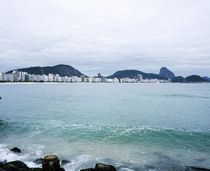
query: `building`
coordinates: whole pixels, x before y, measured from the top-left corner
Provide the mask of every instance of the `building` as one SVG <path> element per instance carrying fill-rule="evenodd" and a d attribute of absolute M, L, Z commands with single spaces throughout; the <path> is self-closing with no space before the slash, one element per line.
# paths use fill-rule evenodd
<path fill-rule="evenodd" d="M 143 80 L 142 76 L 143 75 L 139 74 L 137 76 L 137 81 L 140 82 Z"/>

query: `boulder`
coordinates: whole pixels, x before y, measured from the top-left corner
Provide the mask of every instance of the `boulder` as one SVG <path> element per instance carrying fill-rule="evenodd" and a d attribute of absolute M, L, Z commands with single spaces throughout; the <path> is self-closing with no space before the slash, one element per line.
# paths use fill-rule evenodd
<path fill-rule="evenodd" d="M 6 163 L 3 165 L 2 169 L 4 169 L 8 171 L 24 170 L 28 170 L 29 168 L 26 164 L 21 161 L 17 160 L 18 161 L 14 161 Z"/>
<path fill-rule="evenodd" d="M 42 171 L 42 168 L 30 168 L 29 171 Z"/>
<path fill-rule="evenodd" d="M 95 171 L 95 169 L 93 168 L 89 168 L 80 170 L 81 171 Z"/>
<path fill-rule="evenodd" d="M 71 162 L 72 161 L 66 160 L 65 159 L 61 161 L 61 164 L 62 166 L 67 164 Z"/>
<path fill-rule="evenodd" d="M 0 171 L 42 171 L 42 168 L 29 168 L 26 164 L 21 161 L 17 160 L 18 161 L 7 162 L 9 163 L 4 163 L 0 162 Z"/>
<path fill-rule="evenodd" d="M 15 148 L 10 149 L 10 151 L 17 153 L 21 153 L 21 150 L 17 147 L 13 147 Z"/>
<path fill-rule="evenodd" d="M 82 171 L 116 171 L 116 168 L 114 166 L 102 164 L 103 163 L 97 163 L 95 167 L 96 168 L 90 168 L 79 170 Z"/>
<path fill-rule="evenodd" d="M 197 167 L 189 166 L 185 166 L 185 169 L 183 170 L 188 171 L 210 171 L 210 169 Z"/>
<path fill-rule="evenodd" d="M 39 158 L 33 161 L 33 162 L 37 164 L 42 164 L 42 163 L 44 159 L 43 158 Z"/>
<path fill-rule="evenodd" d="M 97 163 L 95 167 L 95 171 L 116 171 L 116 168 L 114 166 L 102 164 L 103 163 Z"/>
<path fill-rule="evenodd" d="M 44 159 L 42 163 L 42 167 L 43 171 L 59 171 L 60 169 L 60 163 L 58 157 L 55 155 L 48 155 L 44 157 Z"/>

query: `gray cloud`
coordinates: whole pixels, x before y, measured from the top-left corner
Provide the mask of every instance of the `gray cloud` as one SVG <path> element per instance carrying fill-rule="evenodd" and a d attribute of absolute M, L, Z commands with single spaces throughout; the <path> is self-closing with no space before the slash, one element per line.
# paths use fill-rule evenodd
<path fill-rule="evenodd" d="M 209 18 L 210 14 L 210 0 L 178 0 L 174 1 L 162 0 L 89 0 L 64 0 L 60 1 L 54 0 L 10 0 L 2 1 L 0 7 L 0 70 L 4 71 L 15 68 L 40 65 L 42 66 L 62 63 L 69 64 L 80 70 L 86 74 L 92 75 L 98 72 L 108 75 L 119 69 L 137 69 L 148 72 L 157 72 L 161 66 L 166 66 L 173 70 L 177 75 L 187 75 L 192 74 L 209 75 L 210 71 L 210 22 Z"/>

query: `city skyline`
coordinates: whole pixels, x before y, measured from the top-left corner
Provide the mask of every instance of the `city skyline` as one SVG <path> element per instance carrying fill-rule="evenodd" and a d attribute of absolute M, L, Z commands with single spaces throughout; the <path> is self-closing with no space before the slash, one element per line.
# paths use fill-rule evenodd
<path fill-rule="evenodd" d="M 83 73 L 92 76 L 99 72 L 105 75 L 112 75 L 116 70 L 135 69 L 146 72 L 158 73 L 161 66 L 166 66 L 176 74 L 185 76 L 196 74 L 203 76 L 210 76 L 210 51 L 209 47 L 210 41 L 210 22 L 209 18 L 210 14 L 210 1 L 206 0 L 180 0 L 176 1 L 156 0 L 142 0 L 104 1 L 89 0 L 67 1 L 45 0 L 29 1 L 25 0 L 15 1 L 10 0 L 1 2 L 0 11 L 0 72 L 5 72 L 13 69 L 34 66 L 48 66 L 62 63 L 67 64 L 79 69 Z"/>

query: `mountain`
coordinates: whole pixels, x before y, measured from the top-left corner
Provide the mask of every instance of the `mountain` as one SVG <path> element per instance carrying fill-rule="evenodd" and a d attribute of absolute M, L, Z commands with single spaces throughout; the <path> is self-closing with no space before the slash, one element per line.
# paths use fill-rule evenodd
<path fill-rule="evenodd" d="M 208 81 L 210 81 L 210 78 L 206 76 L 203 77 L 203 78 Z"/>
<path fill-rule="evenodd" d="M 137 78 L 137 75 L 140 74 L 142 75 L 143 79 L 159 79 L 166 80 L 166 78 L 161 76 L 157 74 L 149 73 L 145 73 L 141 71 L 135 70 L 121 70 L 123 71 L 118 71 L 113 74 L 113 75 L 106 77 L 109 78 L 127 78 L 125 77 L 130 78 Z"/>
<path fill-rule="evenodd" d="M 26 72 L 30 74 L 40 75 L 44 74 L 48 75 L 49 74 L 58 74 L 63 77 L 64 76 L 76 76 L 81 77 L 79 76 L 84 75 L 82 73 L 71 66 L 62 64 L 59 64 L 59 65 L 43 67 L 34 67 L 24 68 L 16 69 L 19 71 Z M 7 73 L 10 73 L 15 70 L 10 70 L 12 71 L 8 71 Z"/>
<path fill-rule="evenodd" d="M 190 76 L 189 76 L 185 78 L 186 82 L 192 83 L 201 82 L 209 82 L 207 80 L 197 75 L 192 75 Z"/>
<path fill-rule="evenodd" d="M 175 76 L 175 74 L 171 71 L 165 67 L 162 67 L 160 70 L 159 75 L 161 75 L 163 77 L 168 78 L 166 79 L 170 78 L 174 78 Z"/>

